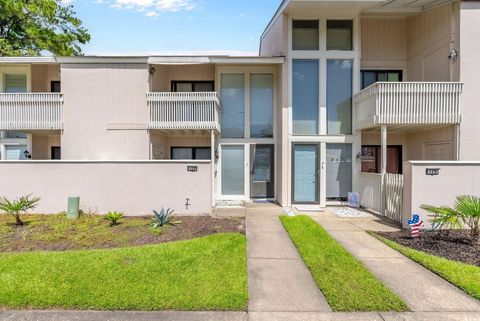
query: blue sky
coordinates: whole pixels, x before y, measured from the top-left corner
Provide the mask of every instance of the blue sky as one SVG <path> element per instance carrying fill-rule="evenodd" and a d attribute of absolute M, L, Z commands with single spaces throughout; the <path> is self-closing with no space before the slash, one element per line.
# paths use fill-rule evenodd
<path fill-rule="evenodd" d="M 138 53 L 155 52 L 225 50 L 257 52 L 259 43 L 259 37 L 280 3 L 281 0 L 120 0 L 63 0 L 73 5 L 78 17 L 82 20 L 92 37 L 91 42 L 82 48 L 86 54 L 98 53 L 102 54 L 111 53 Z"/>

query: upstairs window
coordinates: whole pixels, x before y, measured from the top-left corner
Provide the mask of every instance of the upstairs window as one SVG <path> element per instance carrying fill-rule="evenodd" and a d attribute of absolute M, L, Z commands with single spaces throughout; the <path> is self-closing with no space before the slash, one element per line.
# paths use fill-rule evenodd
<path fill-rule="evenodd" d="M 5 93 L 23 93 L 27 92 L 27 78 L 25 74 L 6 74 L 4 79 L 5 81 L 5 87 L 4 89 Z"/>
<path fill-rule="evenodd" d="M 377 82 L 402 82 L 402 71 L 398 70 L 361 70 L 362 82 L 362 89 L 363 89 Z"/>
<path fill-rule="evenodd" d="M 214 90 L 214 82 L 212 81 L 172 81 L 172 92 L 213 92 Z"/>
<path fill-rule="evenodd" d="M 327 20 L 327 50 L 332 50 L 353 51 L 353 20 Z"/>
<path fill-rule="evenodd" d="M 211 148 L 207 147 L 171 147 L 171 159 L 174 160 L 211 160 Z"/>
<path fill-rule="evenodd" d="M 319 50 L 319 20 L 294 20 L 292 26 L 293 27 L 292 34 L 292 50 Z"/>
<path fill-rule="evenodd" d="M 243 74 L 222 74 L 221 82 L 222 124 L 222 138 L 244 138 L 244 105 L 245 101 L 244 76 Z"/>

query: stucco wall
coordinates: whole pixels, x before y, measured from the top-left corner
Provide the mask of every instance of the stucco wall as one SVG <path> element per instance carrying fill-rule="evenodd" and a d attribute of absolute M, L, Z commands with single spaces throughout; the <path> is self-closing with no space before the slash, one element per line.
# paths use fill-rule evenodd
<path fill-rule="evenodd" d="M 152 159 L 171 159 L 171 147 L 211 147 L 211 140 L 210 136 L 168 136 L 152 131 L 150 135 L 150 138 L 152 146 Z"/>
<path fill-rule="evenodd" d="M 428 213 L 420 209 L 421 204 L 437 205 L 435 206 L 447 205 L 452 206 L 457 195 L 473 195 L 480 196 L 480 162 L 404 162 L 404 225 L 413 212 L 420 214 L 423 220 L 427 223 L 426 228 L 430 227 Z M 440 169 L 439 176 L 430 176 L 426 175 L 426 168 L 431 168 Z"/>
<path fill-rule="evenodd" d="M 147 130 L 148 114 L 146 95 L 149 86 L 148 81 L 148 64 L 67 64 L 62 66 L 62 91 L 64 95 L 64 130 L 62 138 L 62 155 L 64 160 L 146 160 L 150 158 L 150 152 L 149 135 Z"/>
<path fill-rule="evenodd" d="M 82 210 L 100 213 L 111 211 L 121 211 L 128 215 L 143 215 L 151 213 L 152 209 L 173 208 L 177 214 L 211 214 L 211 175 L 209 162 L 76 162 L 54 161 L 36 161 L 14 162 L 2 161 L 0 165 L 0 175 L 2 179 L 0 186 L 0 195 L 13 198 L 32 193 L 33 195 L 41 197 L 41 203 L 35 212 L 49 214 L 66 210 L 68 197 L 79 196 Z M 198 172 L 188 172 L 186 167 L 190 165 L 198 166 Z M 186 209 L 186 198 L 190 198 L 190 208 Z"/>
<path fill-rule="evenodd" d="M 171 92 L 171 81 L 215 81 L 215 65 L 209 64 L 204 64 L 202 65 L 175 65 L 171 66 L 163 65 L 154 65 L 155 72 L 151 78 L 151 91 L 156 92 Z"/>
<path fill-rule="evenodd" d="M 476 2 L 462 2 L 461 17 L 461 46 L 460 51 L 461 81 L 464 82 L 464 91 L 461 97 L 461 105 L 463 117 L 461 126 L 460 141 L 460 160 L 480 160 L 480 141 L 478 135 L 480 127 L 480 114 L 479 110 L 480 96 L 480 42 L 479 38 L 480 22 L 480 2 Z"/>
<path fill-rule="evenodd" d="M 32 134 L 32 159 L 37 160 L 47 160 L 51 159 L 51 146 L 61 146 L 61 135 L 36 134 Z"/>
<path fill-rule="evenodd" d="M 33 64 L 31 67 L 32 87 L 32 92 L 51 92 L 51 81 L 60 81 L 60 65 L 37 65 Z"/>
<path fill-rule="evenodd" d="M 287 47 L 286 49 L 287 41 L 287 32 L 288 34 L 287 22 L 288 20 L 286 15 L 281 15 L 272 25 L 268 31 L 265 34 L 263 39 L 261 39 L 260 52 L 260 56 L 283 56 L 287 54 Z"/>

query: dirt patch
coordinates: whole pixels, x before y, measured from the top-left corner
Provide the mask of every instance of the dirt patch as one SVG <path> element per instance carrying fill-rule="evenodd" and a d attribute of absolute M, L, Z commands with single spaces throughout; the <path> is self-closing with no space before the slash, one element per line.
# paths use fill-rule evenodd
<path fill-rule="evenodd" d="M 77 220 L 70 221 L 61 215 L 29 215 L 24 217 L 25 226 L 16 227 L 7 216 L 0 215 L 0 252 L 51 251 L 58 251 L 114 248 L 155 244 L 185 240 L 221 233 L 245 233 L 245 219 L 236 218 L 190 217 L 178 217 L 174 220 L 181 223 L 160 228 L 154 228 L 150 225 L 151 219 L 147 217 L 127 217 L 123 219 L 121 225 L 110 227 L 108 222 L 104 220 L 102 216 L 86 215 Z"/>
<path fill-rule="evenodd" d="M 473 265 L 480 266 L 480 245 L 476 245 L 471 242 L 468 236 L 468 231 L 460 230 L 454 230 L 438 232 L 434 231 L 424 231 L 419 238 L 410 238 L 410 231 L 376 233 L 386 238 L 408 247 L 452 260 L 454 260 Z"/>

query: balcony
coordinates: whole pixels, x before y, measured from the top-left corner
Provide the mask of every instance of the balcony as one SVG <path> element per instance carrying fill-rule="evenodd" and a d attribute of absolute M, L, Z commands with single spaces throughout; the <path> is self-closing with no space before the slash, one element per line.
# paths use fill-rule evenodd
<path fill-rule="evenodd" d="M 395 128 L 408 128 L 412 129 L 428 125 L 432 125 L 437 126 L 459 124 L 461 122 L 460 103 L 460 96 L 462 92 L 463 84 L 456 82 L 377 82 L 358 93 L 353 99 L 355 111 L 355 129 L 360 130 L 373 128 L 384 125 Z"/>
<path fill-rule="evenodd" d="M 62 107 L 63 103 L 63 95 L 59 93 L 0 93 L 0 130 L 61 130 L 63 127 Z"/>
<path fill-rule="evenodd" d="M 150 113 L 149 125 L 149 129 L 168 130 L 213 130 L 220 131 L 219 119 L 220 115 L 220 104 L 217 92 L 151 92 L 147 94 L 147 101 Z"/>

